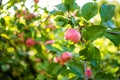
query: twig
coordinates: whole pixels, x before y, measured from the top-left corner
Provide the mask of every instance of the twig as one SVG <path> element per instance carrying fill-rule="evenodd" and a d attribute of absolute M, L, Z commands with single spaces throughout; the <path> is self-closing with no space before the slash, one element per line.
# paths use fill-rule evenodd
<path fill-rule="evenodd" d="M 84 62 L 84 80 L 88 80 L 88 78 L 85 74 L 86 70 L 87 66 L 86 68 L 87 64 L 85 60 Z"/>

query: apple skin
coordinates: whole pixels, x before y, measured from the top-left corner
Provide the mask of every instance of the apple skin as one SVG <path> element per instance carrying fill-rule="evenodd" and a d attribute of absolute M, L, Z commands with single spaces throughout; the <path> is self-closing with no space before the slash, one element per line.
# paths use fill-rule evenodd
<path fill-rule="evenodd" d="M 39 0 L 34 0 L 34 1 L 36 4 L 39 3 Z"/>
<path fill-rule="evenodd" d="M 66 62 L 62 60 L 61 56 L 57 56 L 59 57 L 55 57 L 54 60 L 55 63 L 60 63 L 60 65 L 64 65 L 65 63 Z"/>
<path fill-rule="evenodd" d="M 72 54 L 69 52 L 65 52 L 61 54 L 63 55 L 61 57 L 64 62 L 65 62 L 71 59 L 72 58 Z"/>
<path fill-rule="evenodd" d="M 55 57 L 54 60 L 55 63 L 60 63 L 60 65 L 64 65 L 65 63 L 71 59 L 72 59 L 72 54 L 69 52 L 65 52 L 63 53 L 61 54 L 63 55 Z"/>
<path fill-rule="evenodd" d="M 56 63 L 60 62 L 61 58 L 59 55 L 58 57 L 55 57 L 54 59 L 55 64 Z"/>
<path fill-rule="evenodd" d="M 19 13 L 17 15 L 18 20 L 19 19 L 23 16 Z"/>
<path fill-rule="evenodd" d="M 26 40 L 26 46 L 28 47 L 32 47 L 36 44 L 35 40 L 31 39 L 33 38 L 29 38 L 27 39 Z"/>
<path fill-rule="evenodd" d="M 89 78 L 92 77 L 92 72 L 90 68 L 88 68 L 90 67 L 86 68 L 85 75 L 86 76 Z"/>
<path fill-rule="evenodd" d="M 73 28 L 68 29 L 65 33 L 64 36 L 66 40 L 69 40 L 75 43 L 78 43 L 79 42 L 81 38 L 81 34 L 76 30 Z"/>

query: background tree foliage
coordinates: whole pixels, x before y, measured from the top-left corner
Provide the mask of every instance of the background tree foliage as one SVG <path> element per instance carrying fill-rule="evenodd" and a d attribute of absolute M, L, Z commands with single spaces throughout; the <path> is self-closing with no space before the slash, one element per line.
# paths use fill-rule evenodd
<path fill-rule="evenodd" d="M 34 4 L 30 7 L 34 9 L 33 14 L 25 5 L 26 0 L 8 0 L 7 4 L 2 4 L 2 0 L 0 0 L 0 79 L 5 80 L 84 80 L 88 79 L 85 75 L 86 66 L 87 67 L 91 68 L 92 72 L 92 77 L 89 78 L 90 80 L 119 80 L 120 78 L 120 21 L 120 4 L 116 1 L 111 2 L 111 3 L 104 0 L 100 0 L 100 3 L 94 0 L 85 4 L 81 7 L 73 0 L 62 0 L 62 3 L 56 5 L 54 10 L 50 11 L 46 8 L 41 8 L 38 4 L 37 0 L 33 0 Z M 81 34 L 82 38 L 79 42 L 75 44 L 71 41 L 65 40 L 64 36 L 65 32 L 69 28 L 73 28 L 77 30 Z M 67 52 L 72 52 L 72 59 L 67 62 L 63 65 L 54 62 L 55 56 L 61 56 L 63 52 Z M 34 45 L 29 44 L 26 43 L 27 39 L 32 39 L 34 44 Z M 15 14 L 13 14 L 11 9 L 15 10 Z M 42 15 L 40 12 L 41 9 L 44 13 Z M 16 6 L 20 4 L 20 8 Z M 29 46 L 26 45 L 31 45 Z"/>

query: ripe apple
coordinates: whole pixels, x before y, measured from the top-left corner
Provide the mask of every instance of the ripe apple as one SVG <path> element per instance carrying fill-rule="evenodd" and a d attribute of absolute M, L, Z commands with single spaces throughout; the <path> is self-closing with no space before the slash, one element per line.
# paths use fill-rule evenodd
<path fill-rule="evenodd" d="M 56 63 L 60 63 L 60 65 L 64 65 L 65 63 L 66 62 L 72 58 L 72 54 L 69 52 L 64 52 L 61 56 L 57 57 L 54 58 L 54 62 Z"/>
<path fill-rule="evenodd" d="M 92 77 L 92 72 L 90 68 L 88 67 L 85 72 L 85 76 L 89 77 L 88 78 Z"/>
<path fill-rule="evenodd" d="M 19 13 L 18 15 L 17 13 L 17 17 L 19 20 L 22 15 Z"/>
<path fill-rule="evenodd" d="M 64 63 L 65 63 L 61 57 L 62 56 L 57 56 L 59 57 L 55 57 L 54 60 L 55 63 L 60 63 L 60 65 L 64 65 Z"/>
<path fill-rule="evenodd" d="M 27 40 L 26 38 L 26 46 L 29 47 L 33 47 L 36 43 L 32 38 L 28 38 Z"/>
<path fill-rule="evenodd" d="M 75 43 L 78 43 L 79 42 L 81 38 L 81 34 L 76 30 L 72 28 L 68 29 L 65 33 L 64 36 L 66 40 L 69 40 Z"/>
<path fill-rule="evenodd" d="M 65 61 L 63 61 L 62 57 L 60 60 L 60 65 L 64 65 L 65 63 Z"/>
<path fill-rule="evenodd" d="M 72 54 L 69 52 L 65 52 L 61 54 L 63 55 L 61 57 L 64 62 L 65 62 L 71 59 L 72 58 Z"/>
<path fill-rule="evenodd" d="M 56 63 L 60 62 L 61 58 L 59 55 L 58 57 L 55 57 L 54 59 L 55 64 Z"/>
<path fill-rule="evenodd" d="M 34 1 L 36 4 L 39 3 L 39 0 L 34 0 Z"/>

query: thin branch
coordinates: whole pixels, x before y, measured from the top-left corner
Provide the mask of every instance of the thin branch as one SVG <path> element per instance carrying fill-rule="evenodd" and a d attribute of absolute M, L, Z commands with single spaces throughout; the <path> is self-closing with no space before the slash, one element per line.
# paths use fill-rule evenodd
<path fill-rule="evenodd" d="M 85 74 L 87 66 L 87 64 L 85 60 L 84 62 L 84 80 L 88 80 L 88 78 Z"/>

